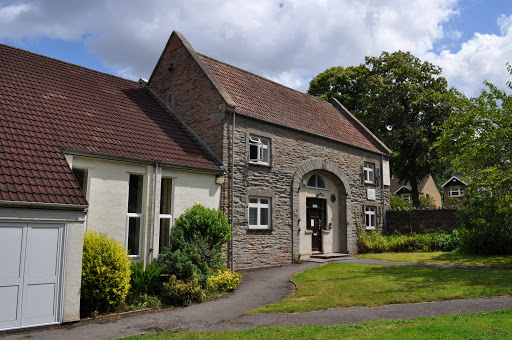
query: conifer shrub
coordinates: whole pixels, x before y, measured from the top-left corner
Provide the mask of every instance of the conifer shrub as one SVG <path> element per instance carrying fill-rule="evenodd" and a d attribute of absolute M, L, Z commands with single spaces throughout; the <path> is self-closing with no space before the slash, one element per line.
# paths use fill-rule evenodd
<path fill-rule="evenodd" d="M 124 302 L 130 287 L 130 277 L 131 273 L 130 266 L 131 261 L 126 253 L 125 248 L 117 241 L 106 236 L 106 234 L 99 234 L 93 231 L 87 231 L 84 236 L 81 289 L 80 311 L 81 317 L 85 317 L 115 311 L 118 306 Z"/>

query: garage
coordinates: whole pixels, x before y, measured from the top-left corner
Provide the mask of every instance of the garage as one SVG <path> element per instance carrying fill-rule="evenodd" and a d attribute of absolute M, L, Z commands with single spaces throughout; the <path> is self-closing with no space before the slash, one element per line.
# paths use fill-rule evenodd
<path fill-rule="evenodd" d="M 0 256 L 2 260 L 0 264 L 0 329 L 6 329 L 56 323 L 62 321 L 62 287 L 64 265 L 65 223 L 0 222 Z"/>

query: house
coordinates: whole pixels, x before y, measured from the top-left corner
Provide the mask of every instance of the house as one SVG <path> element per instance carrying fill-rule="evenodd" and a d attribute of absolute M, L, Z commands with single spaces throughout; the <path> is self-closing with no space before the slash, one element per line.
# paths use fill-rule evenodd
<path fill-rule="evenodd" d="M 146 88 L 138 83 L 0 44 L 0 257 L 0 330 L 79 320 L 83 235 L 86 229 L 105 233 L 121 242 L 134 260 L 149 263 L 166 244 L 173 219 L 195 203 L 219 209 L 223 171 L 220 161 Z"/>
<path fill-rule="evenodd" d="M 196 52 L 181 33 L 173 32 L 146 86 L 203 141 L 221 161 L 226 173 L 226 179 L 222 188 L 221 207 L 228 214 L 233 230 L 233 239 L 229 247 L 229 260 L 231 268 L 246 268 L 285 264 L 320 253 L 356 253 L 356 229 L 381 229 L 384 222 L 383 215 L 389 203 L 389 162 L 390 150 L 336 100 L 328 103 Z"/>
<path fill-rule="evenodd" d="M 448 208 L 453 207 L 454 203 L 461 200 L 464 196 L 465 188 L 468 184 L 460 179 L 458 176 L 454 175 L 442 185 L 444 193 L 444 205 Z"/>
<path fill-rule="evenodd" d="M 427 175 L 419 184 L 418 189 L 420 197 L 423 196 L 433 201 L 436 207 L 442 207 L 442 198 L 440 193 L 431 175 Z M 410 202 L 412 202 L 412 194 L 410 183 L 402 184 L 398 178 L 391 178 L 391 183 L 390 190 L 392 195 L 397 195 Z"/>

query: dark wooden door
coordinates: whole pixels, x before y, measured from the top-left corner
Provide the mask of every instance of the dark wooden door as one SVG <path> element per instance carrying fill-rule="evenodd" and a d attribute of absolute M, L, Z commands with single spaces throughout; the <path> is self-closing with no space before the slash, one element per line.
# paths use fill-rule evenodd
<path fill-rule="evenodd" d="M 310 210 L 310 224 L 312 232 L 312 251 L 316 251 L 321 252 L 322 250 L 322 231 L 321 224 L 322 226 L 321 216 L 322 214 L 320 209 L 316 209 L 312 208 Z"/>

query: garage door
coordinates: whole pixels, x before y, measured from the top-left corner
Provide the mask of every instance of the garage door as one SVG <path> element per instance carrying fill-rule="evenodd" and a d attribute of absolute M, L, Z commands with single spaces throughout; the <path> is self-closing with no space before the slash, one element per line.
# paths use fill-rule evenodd
<path fill-rule="evenodd" d="M 64 224 L 26 223 L 0 223 L 0 329 L 13 328 L 54 323 L 59 321 L 60 309 L 60 287 L 61 279 Z"/>

